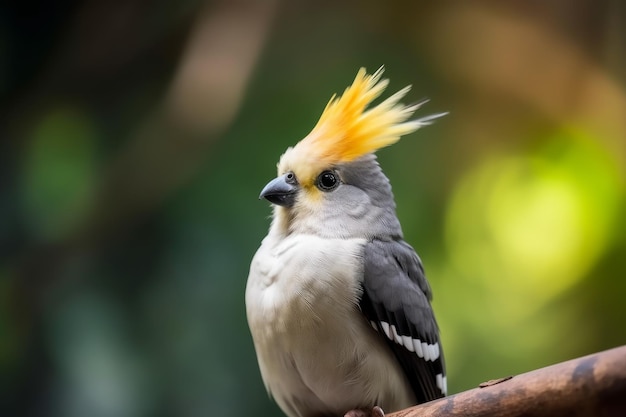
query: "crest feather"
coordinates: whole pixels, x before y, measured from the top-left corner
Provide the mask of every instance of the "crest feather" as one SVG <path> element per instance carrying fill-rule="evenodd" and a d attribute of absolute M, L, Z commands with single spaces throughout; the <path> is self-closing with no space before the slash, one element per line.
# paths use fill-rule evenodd
<path fill-rule="evenodd" d="M 293 150 L 307 154 L 309 161 L 326 166 L 350 161 L 396 142 L 404 135 L 414 132 L 422 126 L 430 124 L 435 118 L 445 115 L 446 113 L 437 114 L 414 120 L 408 120 L 413 114 L 426 100 L 410 106 L 405 105 L 399 102 L 409 91 L 411 87 L 407 86 L 389 97 L 374 107 L 368 108 L 372 101 L 379 97 L 388 85 L 388 79 L 380 79 L 385 69 L 381 66 L 374 74 L 368 75 L 364 67 L 359 70 L 353 82 L 340 97 L 333 96 L 325 108 L 317 124 L 309 134 L 297 144 Z"/>
<path fill-rule="evenodd" d="M 390 81 L 381 78 L 385 69 L 381 66 L 377 71 L 368 75 L 364 67 L 359 70 L 351 86 L 347 88 L 341 96 L 334 95 L 327 104 L 319 120 L 311 132 L 295 146 L 284 153 L 278 165 L 279 175 L 291 170 L 295 172 L 303 185 L 311 185 L 315 177 L 320 171 L 342 163 L 349 162 L 397 142 L 401 136 L 411 133 L 423 126 L 431 124 L 434 120 L 448 113 L 440 113 L 426 116 L 419 119 L 409 120 L 413 113 L 429 100 L 424 100 L 412 105 L 405 105 L 399 102 L 410 91 L 410 86 L 403 88 L 375 106 L 368 108 L 371 103 L 383 93 Z"/>

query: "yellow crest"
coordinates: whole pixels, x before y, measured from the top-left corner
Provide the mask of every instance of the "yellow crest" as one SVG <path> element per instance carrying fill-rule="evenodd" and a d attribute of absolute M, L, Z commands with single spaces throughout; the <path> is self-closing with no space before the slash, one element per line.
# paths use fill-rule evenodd
<path fill-rule="evenodd" d="M 368 108 L 371 102 L 381 95 L 389 83 L 387 79 L 381 79 L 385 67 L 381 67 L 373 74 L 367 74 L 365 67 L 359 70 L 352 85 L 345 90 L 341 97 L 332 96 L 314 129 L 293 148 L 287 151 L 281 160 L 279 170 L 283 164 L 295 165 L 301 170 L 314 171 L 316 167 L 328 167 L 355 159 L 397 142 L 402 136 L 415 131 L 445 113 L 428 116 L 418 120 L 408 120 L 412 115 L 425 101 L 407 107 L 399 102 L 410 89 L 409 85 L 373 107 Z M 301 166 L 304 164 L 313 165 L 308 167 Z"/>

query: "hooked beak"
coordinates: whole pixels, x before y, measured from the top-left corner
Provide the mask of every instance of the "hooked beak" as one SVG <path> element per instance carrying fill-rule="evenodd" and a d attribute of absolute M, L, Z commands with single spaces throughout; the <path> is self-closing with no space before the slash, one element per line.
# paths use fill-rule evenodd
<path fill-rule="evenodd" d="M 285 174 L 270 181 L 263 189 L 260 194 L 259 199 L 264 198 L 274 204 L 285 207 L 289 207 L 293 206 L 298 188 L 296 183 L 292 180 L 286 177 L 290 174 Z"/>

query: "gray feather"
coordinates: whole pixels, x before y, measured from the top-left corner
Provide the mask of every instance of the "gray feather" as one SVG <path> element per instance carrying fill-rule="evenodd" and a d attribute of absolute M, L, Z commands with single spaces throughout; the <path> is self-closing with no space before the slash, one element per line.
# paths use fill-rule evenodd
<path fill-rule="evenodd" d="M 417 398 L 421 402 L 441 397 L 445 392 L 445 386 L 439 387 L 437 383 L 437 374 L 442 379 L 445 375 L 445 366 L 439 338 L 438 327 L 430 303 L 431 291 L 418 256 L 409 244 L 401 240 L 373 240 L 364 247 L 364 291 L 360 304 L 362 310 L 368 320 L 374 322 L 401 364 Z M 420 355 L 394 339 L 394 335 L 387 329 L 392 326 L 396 334 L 408 340 L 421 342 L 430 353 L 430 347 L 436 347 L 437 356 L 429 359 L 428 353 Z"/>

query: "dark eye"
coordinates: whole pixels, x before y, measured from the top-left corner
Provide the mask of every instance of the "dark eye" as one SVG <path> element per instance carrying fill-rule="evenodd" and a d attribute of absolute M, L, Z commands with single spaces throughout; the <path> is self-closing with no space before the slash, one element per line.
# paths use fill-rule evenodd
<path fill-rule="evenodd" d="M 286 181 L 288 184 L 292 184 L 292 185 L 297 183 L 297 180 L 294 173 L 292 172 L 288 172 L 285 176 Z"/>
<path fill-rule="evenodd" d="M 337 187 L 338 183 L 338 180 L 335 174 L 331 171 L 324 171 L 319 175 L 317 179 L 316 184 L 319 189 L 323 191 L 330 191 Z"/>

